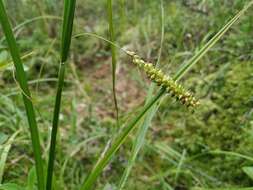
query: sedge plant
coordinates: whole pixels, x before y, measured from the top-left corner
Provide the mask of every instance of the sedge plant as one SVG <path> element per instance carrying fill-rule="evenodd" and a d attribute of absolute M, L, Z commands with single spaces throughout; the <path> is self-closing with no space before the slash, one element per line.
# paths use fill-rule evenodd
<path fill-rule="evenodd" d="M 64 83 L 65 69 L 65 64 L 67 60 L 69 52 L 71 41 L 71 39 L 73 24 L 75 9 L 76 0 L 64 0 L 64 7 L 63 24 L 62 28 L 61 55 L 61 59 L 58 76 L 58 83 L 56 96 L 54 109 L 53 120 L 51 136 L 50 147 L 48 164 L 47 173 L 47 177 L 46 186 L 47 190 L 51 190 L 52 188 L 52 183 L 54 164 L 55 156 L 56 140 L 58 127 L 61 102 L 62 92 Z"/>
<path fill-rule="evenodd" d="M 110 146 L 103 155 L 97 162 L 94 166 L 90 173 L 85 180 L 82 186 L 81 185 L 81 190 L 88 190 L 92 189 L 99 175 L 111 160 L 114 155 L 124 142 L 128 136 L 133 130 L 137 124 L 145 115 L 152 107 L 154 105 L 165 95 L 167 91 L 163 86 L 157 93 L 143 108 L 136 116 L 136 117 L 129 122 L 122 130 L 112 142 Z M 190 69 L 210 50 L 221 38 L 233 25 L 252 5 L 253 1 L 249 2 L 243 9 L 230 20 L 228 22 L 215 36 L 196 53 L 189 61 L 180 68 L 173 78 L 175 82 L 179 81 Z"/>
<path fill-rule="evenodd" d="M 88 190 L 93 187 L 99 175 L 110 161 L 129 135 L 145 115 L 149 115 L 146 125 L 150 123 L 159 105 L 161 98 L 166 94 L 170 93 L 170 95 L 177 98 L 182 104 L 195 108 L 198 102 L 191 93 L 187 92 L 183 87 L 177 84 L 178 81 L 204 56 L 228 30 L 249 8 L 253 3 L 253 1 L 246 6 L 236 15 L 203 47 L 184 65 L 179 70 L 174 77 L 166 77 L 164 73 L 157 69 L 151 64 L 146 62 L 135 53 L 123 50 L 131 57 L 133 63 L 145 71 L 149 79 L 161 87 L 161 88 L 155 96 L 149 99 L 140 112 L 126 125 L 112 141 L 104 153 L 94 166 L 82 185 L 80 190 Z M 22 62 L 16 40 L 15 39 L 2 0 L 0 0 L 0 20 L 13 60 L 16 72 L 16 77 L 22 93 L 27 115 L 31 136 L 35 160 L 35 165 L 39 190 L 43 190 L 45 189 L 43 169 L 39 136 L 32 100 Z M 48 190 L 52 189 L 53 170 L 54 166 L 56 141 L 62 93 L 64 82 L 65 68 L 65 64 L 67 60 L 70 48 L 72 31 L 76 0 L 64 0 L 64 10 L 62 34 L 61 59 L 58 77 L 58 84 L 54 110 L 52 131 L 51 136 L 49 157 L 47 173 L 46 189 Z M 108 9 L 109 17 L 110 39 L 109 43 L 115 48 L 114 39 L 113 29 L 111 0 L 108 0 Z M 112 64 L 115 69 L 116 67 L 116 57 L 114 62 Z M 112 50 L 112 57 L 116 50 Z M 90 34 L 90 36 L 97 36 Z M 115 80 L 114 82 L 114 89 L 115 87 Z M 112 73 L 115 75 L 115 71 Z"/>
<path fill-rule="evenodd" d="M 40 144 L 39 133 L 37 125 L 36 117 L 34 108 L 30 91 L 28 85 L 26 73 L 25 73 L 18 46 L 11 27 L 4 5 L 2 0 L 0 0 L 0 22 L 2 26 L 3 31 L 5 35 L 13 61 L 15 68 L 16 78 L 19 86 L 22 92 L 23 99 L 26 111 L 28 121 L 31 135 L 32 145 L 35 159 L 35 163 L 38 185 L 38 189 L 40 190 L 44 190 L 45 185 L 44 184 L 44 178 L 43 163 L 41 149 Z"/>

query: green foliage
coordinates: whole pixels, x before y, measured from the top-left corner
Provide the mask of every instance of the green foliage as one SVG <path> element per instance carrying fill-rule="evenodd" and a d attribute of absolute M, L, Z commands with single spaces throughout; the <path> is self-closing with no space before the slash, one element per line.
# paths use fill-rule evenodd
<path fill-rule="evenodd" d="M 55 154 L 56 142 L 59 119 L 61 105 L 61 101 L 64 82 L 65 72 L 65 63 L 67 60 L 71 43 L 73 27 L 74 17 L 75 12 L 76 0 L 65 0 L 64 3 L 63 24 L 62 28 L 61 45 L 61 60 L 59 68 L 58 79 L 58 83 L 56 95 L 55 102 L 53 117 L 52 129 L 50 142 L 49 159 L 48 161 L 47 176 L 46 186 L 47 190 L 51 190 L 52 188 L 53 175 L 55 158 Z"/>
<path fill-rule="evenodd" d="M 81 189 L 81 184 L 89 178 L 90 170 L 96 173 L 87 184 L 99 190 L 117 189 L 121 179 L 125 190 L 142 189 L 152 190 L 157 189 L 165 190 L 170 189 L 250 189 L 252 182 L 249 171 L 252 164 L 253 131 L 252 126 L 252 75 L 252 39 L 252 11 L 249 11 L 233 29 L 224 34 L 244 11 L 231 20 L 232 15 L 238 12 L 248 1 L 205 1 L 177 0 L 165 1 L 160 13 L 160 1 L 148 0 L 144 3 L 138 0 L 130 1 L 121 0 L 117 3 L 113 3 L 113 19 L 108 17 L 112 11 L 110 6 L 106 9 L 109 1 L 77 1 L 75 19 L 73 10 L 69 11 L 70 15 L 65 17 L 69 24 L 65 24 L 67 40 L 60 38 L 61 16 L 64 8 L 68 11 L 62 2 L 54 0 L 37 1 L 33 0 L 17 1 L 4 1 L 12 23 L 14 35 L 19 46 L 30 89 L 33 95 L 33 103 L 36 107 L 37 122 L 40 129 L 40 138 L 43 152 L 48 152 L 50 145 L 51 124 L 57 81 L 58 63 L 68 57 L 73 17 L 75 21 L 75 31 L 77 35 L 72 39 L 71 56 L 66 67 L 64 91 L 55 105 L 62 105 L 55 116 L 60 124 L 55 151 L 53 187 L 60 190 Z M 23 119 L 26 115 L 16 82 L 13 78 L 14 69 L 3 33 L 0 30 L 0 85 L 1 89 L 0 104 L 0 147 L 7 150 L 4 155 L 0 149 L 0 176 L 3 172 L 3 183 L 0 188 L 36 189 L 37 182 L 33 158 L 33 154 L 29 139 L 28 123 Z M 110 65 L 113 47 L 121 47 L 125 50 L 132 50 L 149 62 L 153 63 L 160 62 L 159 68 L 177 80 L 185 76 L 180 83 L 195 94 L 201 101 L 201 105 L 192 113 L 169 97 L 163 95 L 165 91 L 157 91 L 155 84 L 151 85 L 142 74 L 131 64 L 131 60 L 119 52 L 117 56 L 117 86 L 118 106 L 122 113 L 119 119 L 119 138 L 111 139 L 115 132 L 113 94 L 110 89 L 111 81 Z M 115 35 L 111 40 L 117 39 L 116 46 L 105 40 L 103 36 L 108 36 L 108 20 L 115 28 Z M 18 131 L 20 132 L 10 146 L 8 139 Z M 218 30 L 230 20 L 231 22 L 215 36 Z M 100 161 L 97 168 L 93 169 L 96 160 Z M 147 98 L 144 92 L 151 86 Z M 141 109 L 146 98 L 145 110 Z M 213 46 L 222 35 L 223 37 L 217 44 Z M 182 63 L 182 70 L 177 72 Z M 209 50 L 208 55 L 203 55 Z M 51 166 L 48 171 L 53 171 Z M 190 57 L 194 57 L 189 63 Z M 158 93 L 153 99 L 154 93 Z M 112 143 L 110 148 L 108 141 Z"/>
<path fill-rule="evenodd" d="M 253 151 L 250 145 L 253 140 L 251 136 L 250 131 L 252 128 L 250 116 L 253 103 L 252 100 L 252 94 L 249 93 L 249 89 L 253 87 L 253 82 L 250 80 L 253 70 L 250 62 L 233 63 L 224 71 L 217 76 L 212 74 L 206 76 L 206 79 L 213 81 L 213 82 L 203 88 L 203 83 L 198 84 L 200 89 L 201 88 L 205 89 L 201 92 L 211 99 L 197 112 L 197 117 L 187 116 L 185 125 L 186 127 L 179 128 L 173 132 L 173 138 L 175 138 L 175 145 L 185 148 L 190 156 L 196 155 L 213 150 L 222 150 L 238 152 L 251 156 L 253 156 L 248 154 Z M 244 184 L 249 184 L 250 180 L 246 177 L 241 168 L 247 164 L 247 161 L 229 156 L 209 155 L 208 154 L 197 159 L 198 161 L 203 167 L 213 165 L 210 171 L 215 177 L 217 173 L 217 177 L 227 183 Z"/>
<path fill-rule="evenodd" d="M 242 168 L 245 173 L 252 179 L 253 179 L 253 168 L 251 167 L 244 167 Z"/>
<path fill-rule="evenodd" d="M 8 18 L 3 2 L 2 3 L 2 0 L 0 2 L 0 21 L 8 44 L 15 68 L 18 84 L 22 93 L 28 121 L 30 129 L 31 136 L 33 149 L 35 157 L 36 164 L 36 169 L 38 181 L 38 188 L 39 190 L 43 190 L 44 188 L 44 176 L 42 159 L 38 128 L 37 125 L 35 113 L 32 101 L 32 99 L 28 86 L 28 84 L 22 61 L 21 60 L 19 49 L 15 38 L 10 24 Z"/>
<path fill-rule="evenodd" d="M 118 127 L 119 113 L 117 100 L 116 91 L 116 69 L 117 65 L 116 54 L 116 47 L 112 45 L 111 46 L 112 64 L 112 79 L 113 93 L 113 97 L 115 106 L 116 114 L 117 125 Z M 109 27 L 110 41 L 115 42 L 115 37 L 113 17 L 113 7 L 112 0 L 107 0 L 107 14 Z"/>

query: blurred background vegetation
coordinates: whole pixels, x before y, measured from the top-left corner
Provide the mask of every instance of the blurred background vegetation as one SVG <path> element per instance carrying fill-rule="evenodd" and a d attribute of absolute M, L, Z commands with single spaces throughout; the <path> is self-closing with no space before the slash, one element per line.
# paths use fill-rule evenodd
<path fill-rule="evenodd" d="M 251 9 L 204 58 L 182 81 L 183 85 L 192 90 L 201 101 L 201 106 L 192 113 L 169 97 L 164 98 L 148 132 L 146 140 L 130 176 L 125 189 L 133 190 L 188 189 L 195 187 L 209 188 L 226 187 L 248 187 L 253 185 L 252 176 L 245 170 L 253 165 L 253 52 L 253 13 Z M 90 37 L 73 39 L 71 51 L 71 60 L 68 65 L 63 100 L 55 173 L 59 180 L 54 184 L 61 189 L 78 189 L 115 129 L 115 112 L 112 95 L 110 45 L 100 40 Z M 24 61 L 34 99 L 45 158 L 49 147 L 49 131 L 51 124 L 59 59 L 61 19 L 63 2 L 55 0 L 5 0 L 6 5 Z M 161 59 L 161 69 L 171 75 L 204 44 L 236 13 L 249 1 L 238 0 L 169 0 L 163 0 L 165 33 Z M 32 153 L 28 128 L 20 92 L 13 77 L 13 66 L 3 34 L 0 30 L 0 125 L 1 165 L 5 165 L 2 182 L 13 182 L 23 185 L 34 176 Z M 114 21 L 117 44 L 136 52 L 147 60 L 153 62 L 157 61 L 161 38 L 161 2 L 152 0 L 136 0 L 126 1 L 114 1 Z M 117 92 L 120 114 L 120 122 L 126 122 L 130 116 L 134 115 L 143 104 L 150 83 L 122 52 L 117 51 Z M 108 38 L 108 29 L 106 9 L 106 0 L 78 0 L 73 33 L 92 32 Z M 129 157 L 135 134 L 134 132 L 99 179 L 96 189 L 103 190 L 116 189 Z M 12 145 L 6 161 L 3 157 L 5 148 L 8 144 Z M 8 140 L 14 134 L 16 135 L 14 140 Z"/>

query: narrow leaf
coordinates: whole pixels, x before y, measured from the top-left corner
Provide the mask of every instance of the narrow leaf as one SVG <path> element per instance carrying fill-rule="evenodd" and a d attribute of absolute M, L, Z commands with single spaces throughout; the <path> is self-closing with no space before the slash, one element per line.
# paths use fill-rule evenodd
<path fill-rule="evenodd" d="M 59 69 L 58 78 L 57 94 L 56 95 L 54 110 L 52 128 L 50 145 L 49 158 L 47 172 L 47 179 L 46 186 L 47 190 L 51 190 L 52 188 L 52 182 L 54 166 L 55 155 L 56 141 L 58 126 L 61 103 L 62 93 L 64 83 L 65 69 L 65 63 L 68 57 L 71 41 L 72 35 L 73 25 L 75 10 L 76 0 L 64 0 L 64 12 L 63 19 L 62 34 L 61 55 L 61 61 Z"/>
<path fill-rule="evenodd" d="M 145 137 L 149 127 L 151 124 L 152 119 L 156 112 L 160 104 L 156 104 L 150 108 L 145 117 L 144 121 L 140 127 L 137 133 L 136 138 L 133 145 L 129 161 L 121 179 L 120 182 L 118 189 L 121 190 L 123 189 L 133 166 L 135 162 L 137 156 L 139 152 L 145 141 Z M 161 0 L 161 36 L 160 49 L 158 54 L 158 58 L 156 66 L 157 68 L 160 64 L 160 60 L 162 52 L 164 37 L 164 13 L 163 0 Z M 152 98 L 153 94 L 155 90 L 155 85 L 156 84 L 152 83 L 148 91 L 148 94 L 146 99 L 146 103 L 150 101 Z"/>
<path fill-rule="evenodd" d="M 244 172 L 245 173 L 253 180 L 253 167 L 244 167 L 242 168 Z"/>
<path fill-rule="evenodd" d="M 111 43 L 111 47 L 112 63 L 112 77 L 113 93 L 113 97 L 116 113 L 117 124 L 118 126 L 119 114 L 118 105 L 117 101 L 116 90 L 116 56 L 116 48 Z M 112 0 L 107 0 L 107 9 L 108 19 L 109 27 L 110 41 L 115 42 L 115 38 L 113 22 L 113 15 L 112 4 Z"/>
<path fill-rule="evenodd" d="M 86 179 L 81 188 L 81 190 L 87 190 L 91 189 L 95 182 L 98 176 L 103 170 L 108 163 L 112 158 L 114 154 L 120 147 L 124 142 L 125 140 L 135 127 L 136 125 L 153 105 L 159 101 L 161 97 L 165 94 L 166 90 L 166 89 L 162 88 L 144 107 L 140 112 L 129 124 L 125 126 L 118 136 L 115 139 L 112 143 L 110 147 L 105 153 L 102 158 L 100 158 L 93 168 L 91 172 Z M 187 73 L 193 65 L 195 65 L 216 43 L 234 23 L 243 15 L 248 8 L 252 5 L 253 1 L 250 3 L 241 11 L 224 26 L 203 48 L 202 47 L 198 53 L 186 64 L 178 71 L 174 78 L 176 80 L 178 80 L 183 77 L 183 75 Z"/>
<path fill-rule="evenodd" d="M 25 106 L 28 121 L 30 129 L 31 136 L 33 149 L 35 158 L 36 168 L 36 172 L 38 180 L 38 189 L 40 190 L 44 190 L 44 181 L 43 166 L 41 154 L 41 150 L 39 138 L 39 134 L 37 126 L 36 118 L 35 113 L 31 99 L 31 95 L 29 90 L 26 76 L 20 55 L 19 49 L 16 41 L 14 37 L 10 23 L 2 0 L 0 0 L 0 20 L 10 51 L 14 64 L 16 72 L 16 77 L 21 89 L 22 89 L 23 95 L 23 99 Z"/>
<path fill-rule="evenodd" d="M 7 144 L 3 145 L 2 149 L 2 153 L 0 159 L 0 185 L 2 182 L 4 171 L 5 165 L 7 158 L 8 155 L 11 148 L 13 141 L 14 143 L 15 138 L 19 132 L 20 131 L 18 131 L 14 133 L 9 139 L 6 143 Z"/>

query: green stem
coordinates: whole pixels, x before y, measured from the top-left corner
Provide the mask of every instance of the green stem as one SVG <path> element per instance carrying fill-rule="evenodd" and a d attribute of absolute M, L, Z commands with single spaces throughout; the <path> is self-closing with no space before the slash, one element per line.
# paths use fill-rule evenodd
<path fill-rule="evenodd" d="M 116 138 L 112 143 L 110 147 L 108 148 L 103 157 L 99 159 L 97 163 L 93 168 L 91 172 L 81 187 L 81 190 L 87 190 L 91 189 L 91 188 L 98 176 L 111 159 L 116 151 L 117 151 L 124 142 L 126 138 L 134 128 L 135 126 L 152 106 L 159 101 L 160 98 L 165 94 L 166 90 L 162 88 L 144 107 L 141 111 L 128 125 L 124 127 L 122 132 Z M 216 43 L 231 27 L 248 9 L 253 3 L 253 1 L 252 1 L 248 4 L 237 14 L 214 36 L 208 43 L 197 52 L 195 56 L 191 59 L 178 71 L 173 79 L 176 81 L 180 79 L 206 54 Z"/>
<path fill-rule="evenodd" d="M 31 135 L 33 150 L 35 159 L 35 163 L 38 185 L 38 189 L 40 190 L 44 190 L 44 179 L 43 164 L 40 144 L 39 135 L 34 108 L 30 97 L 31 97 L 26 76 L 20 55 L 19 49 L 16 41 L 6 12 L 2 0 L 0 0 L 0 20 L 3 30 L 5 34 L 6 38 L 14 64 L 16 71 L 16 77 L 21 89 L 22 89 L 23 95 L 23 99 L 25 107 Z"/>
<path fill-rule="evenodd" d="M 52 182 L 54 166 L 55 154 L 56 142 L 58 126 L 59 118 L 61 103 L 62 91 L 64 83 L 65 68 L 65 64 L 68 57 L 71 42 L 71 38 L 72 34 L 74 17 L 76 0 L 64 0 L 64 9 L 63 22 L 62 31 L 61 58 L 61 62 L 59 70 L 58 79 L 57 93 L 55 101 L 53 120 L 51 136 L 51 137 L 48 166 L 47 173 L 47 180 L 46 184 L 47 190 L 51 190 L 52 188 Z"/>
<path fill-rule="evenodd" d="M 137 156 L 140 150 L 144 143 L 146 134 L 151 123 L 153 117 L 158 109 L 160 100 L 159 102 L 150 108 L 146 114 L 146 115 L 143 122 L 139 128 L 137 132 L 136 137 L 133 144 L 131 154 L 129 158 L 128 163 L 124 171 L 119 184 L 118 186 L 118 190 L 123 190 L 126 183 L 126 182 L 134 164 Z M 158 56 L 158 58 L 155 66 L 159 68 L 162 53 L 164 38 L 164 11 L 163 0 L 161 0 L 161 18 L 160 16 L 161 22 L 161 38 L 159 51 Z M 156 84 L 152 83 L 148 91 L 147 96 L 145 103 L 149 102 L 151 99 L 155 90 Z"/>
<path fill-rule="evenodd" d="M 126 139 L 128 135 L 134 128 L 138 122 L 146 113 L 162 96 L 165 92 L 166 91 L 165 89 L 161 89 L 156 96 L 152 98 L 150 102 L 145 105 L 142 111 L 137 115 L 135 119 L 126 126 L 124 127 L 122 132 L 117 137 L 103 157 L 100 160 L 94 167 L 90 174 L 85 181 L 85 182 L 82 187 L 81 190 L 86 190 L 90 189 L 97 177 L 100 173 L 103 168 L 105 167 L 109 160 L 111 160 L 111 159 L 114 154 L 120 147 L 123 143 L 125 139 Z"/>
<path fill-rule="evenodd" d="M 116 61 L 117 63 L 116 56 L 116 52 L 115 45 L 114 47 L 111 43 L 111 47 L 112 63 L 112 77 L 113 93 L 113 97 L 116 113 L 117 125 L 118 127 L 119 118 L 119 114 L 117 98 L 116 93 Z M 108 21 L 109 25 L 110 41 L 115 42 L 115 36 L 113 22 L 113 17 L 112 4 L 112 0 L 107 0 L 107 7 Z"/>
<path fill-rule="evenodd" d="M 50 146 L 49 157 L 47 173 L 47 180 L 46 189 L 49 190 L 52 188 L 52 183 L 54 164 L 55 156 L 56 140 L 58 127 L 59 117 L 61 102 L 62 92 L 64 83 L 65 69 L 65 64 L 61 62 L 58 77 L 58 85 L 56 97 L 55 101 L 55 105 L 53 118 L 53 122 L 51 136 Z"/>

